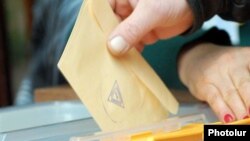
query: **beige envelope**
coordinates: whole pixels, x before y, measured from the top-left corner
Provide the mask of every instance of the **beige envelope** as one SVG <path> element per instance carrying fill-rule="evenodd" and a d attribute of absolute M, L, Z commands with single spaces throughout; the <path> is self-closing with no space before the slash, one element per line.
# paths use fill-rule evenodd
<path fill-rule="evenodd" d="M 167 118 L 169 112 L 176 114 L 178 108 L 178 103 L 160 79 L 139 53 L 134 49 L 124 56 L 119 58 L 112 56 L 108 51 L 106 44 L 108 35 L 118 23 L 118 22 L 107 0 L 85 0 L 79 14 L 75 25 L 63 54 L 59 62 L 58 67 L 92 115 L 102 130 L 107 131 L 128 128 L 157 122 Z"/>

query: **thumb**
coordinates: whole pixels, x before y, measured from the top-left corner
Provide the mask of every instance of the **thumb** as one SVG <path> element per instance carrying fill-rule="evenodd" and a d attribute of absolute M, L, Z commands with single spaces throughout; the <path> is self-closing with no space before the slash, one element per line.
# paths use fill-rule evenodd
<path fill-rule="evenodd" d="M 144 1 L 140 1 L 137 5 L 135 9 L 130 16 L 120 23 L 114 30 L 109 37 L 108 46 L 109 49 L 112 54 L 118 56 L 125 54 L 130 48 L 139 43 L 140 40 L 148 33 L 153 29 L 157 22 L 155 21 L 158 21 L 153 18 L 154 17 L 154 13 L 149 11 L 151 11 L 150 6 Z"/>

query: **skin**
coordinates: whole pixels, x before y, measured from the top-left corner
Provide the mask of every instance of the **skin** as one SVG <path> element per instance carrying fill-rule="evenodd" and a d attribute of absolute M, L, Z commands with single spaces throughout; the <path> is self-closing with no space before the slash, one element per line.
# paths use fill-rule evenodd
<path fill-rule="evenodd" d="M 114 54 L 119 56 L 127 52 L 130 48 L 136 47 L 138 51 L 142 51 L 145 45 L 153 44 L 160 39 L 166 39 L 180 34 L 190 28 L 193 22 L 193 15 L 190 9 L 186 0 L 166 0 L 157 0 L 157 2 L 154 0 L 109 0 L 109 2 L 118 19 L 120 19 L 121 22 L 114 30 L 110 35 L 108 44 L 110 48 L 110 42 L 114 37 L 119 36 L 123 37 L 129 46 L 129 49 L 128 49 L 120 54 Z"/>
<path fill-rule="evenodd" d="M 207 102 L 221 121 L 225 123 L 246 118 L 248 118 L 250 110 L 250 48 L 224 47 L 216 45 L 209 43 L 204 43 L 197 45 L 193 48 L 185 53 L 179 60 L 179 73 L 181 80 L 188 88 L 193 95 L 200 100 Z"/>

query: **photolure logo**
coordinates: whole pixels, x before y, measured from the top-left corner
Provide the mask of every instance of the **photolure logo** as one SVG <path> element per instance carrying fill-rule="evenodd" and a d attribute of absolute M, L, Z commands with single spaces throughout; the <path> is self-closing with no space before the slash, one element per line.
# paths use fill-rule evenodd
<path fill-rule="evenodd" d="M 124 105 L 123 99 L 121 94 L 119 86 L 117 80 L 114 82 L 114 84 L 108 98 L 108 101 L 122 108 L 125 108 Z"/>
<path fill-rule="evenodd" d="M 225 124 L 227 125 L 204 125 L 204 141 L 212 141 L 220 139 L 221 140 L 234 140 L 245 141 L 249 141 L 250 135 L 250 126 L 248 125 L 229 125 Z"/>

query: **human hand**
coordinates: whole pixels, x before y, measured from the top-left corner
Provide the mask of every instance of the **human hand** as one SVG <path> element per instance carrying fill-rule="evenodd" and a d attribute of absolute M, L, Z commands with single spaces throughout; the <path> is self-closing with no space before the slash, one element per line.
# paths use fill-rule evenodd
<path fill-rule="evenodd" d="M 212 109 L 221 121 L 225 123 L 231 122 L 237 119 L 241 119 L 248 118 L 250 113 L 250 48 L 225 47 L 221 47 L 217 45 L 207 43 L 198 45 L 185 53 L 179 60 L 179 74 L 182 81 L 188 88 L 193 95 L 200 100 L 205 101 L 209 104 Z"/>
<path fill-rule="evenodd" d="M 193 22 L 193 15 L 191 10 L 186 0 L 125 0 L 109 0 L 113 10 L 121 22 L 111 34 L 109 38 L 108 45 L 109 49 L 113 55 L 121 55 L 125 53 L 132 47 L 136 47 L 137 50 L 142 51 L 145 45 L 151 44 L 156 42 L 157 40 L 169 38 L 180 34 L 187 30 L 191 26 Z"/>

